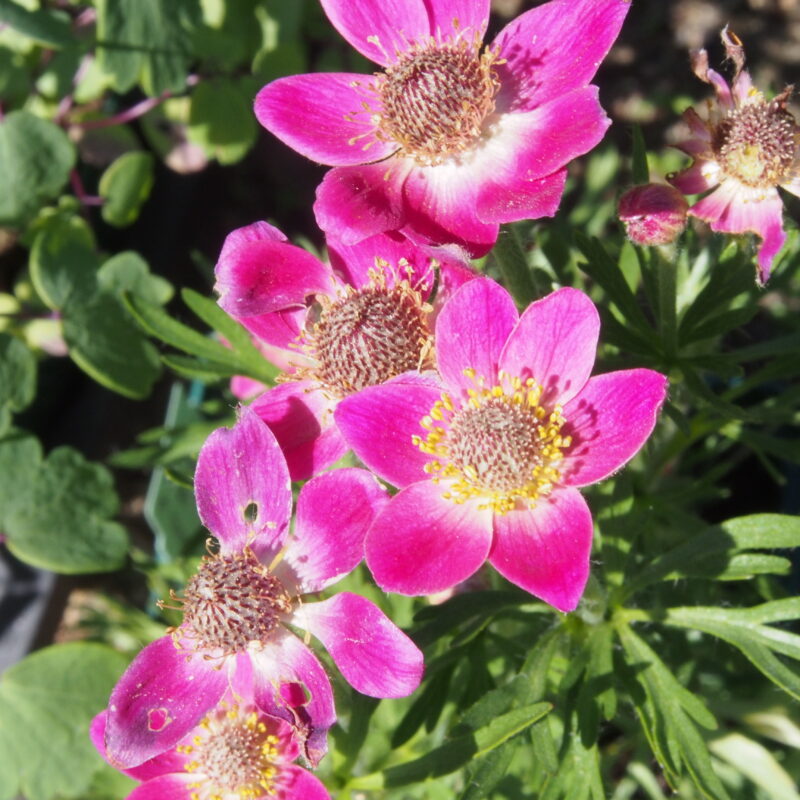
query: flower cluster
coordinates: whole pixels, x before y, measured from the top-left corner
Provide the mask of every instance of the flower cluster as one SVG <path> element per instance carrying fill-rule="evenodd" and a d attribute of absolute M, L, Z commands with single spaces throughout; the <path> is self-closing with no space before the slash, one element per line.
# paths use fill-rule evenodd
<path fill-rule="evenodd" d="M 242 402 L 234 427 L 215 430 L 200 450 L 195 477 L 196 508 L 212 538 L 194 576 L 161 604 L 183 614 L 181 623 L 144 648 L 123 675 L 91 730 L 94 743 L 109 762 L 141 782 L 132 799 L 253 800 L 261 797 L 327 799 L 327 790 L 296 759 L 314 768 L 327 751 L 327 733 L 337 718 L 330 678 L 309 644 L 314 636 L 352 687 L 372 697 L 391 698 L 412 694 L 423 676 L 423 656 L 412 640 L 367 598 L 329 589 L 364 560 L 376 584 L 386 592 L 425 596 L 461 585 L 488 562 L 502 577 L 565 614 L 577 609 L 589 577 L 593 518 L 580 489 L 610 476 L 637 454 L 653 431 L 668 388 L 665 375 L 640 367 L 593 375 L 601 316 L 585 292 L 561 287 L 519 311 L 508 291 L 469 263 L 495 244 L 500 223 L 552 215 L 560 204 L 568 161 L 597 145 L 609 124 L 590 82 L 626 18 L 629 0 L 551 0 L 518 17 L 485 47 L 489 0 L 321 0 L 332 25 L 361 53 L 381 67 L 374 75 L 320 74 L 280 78 L 262 89 L 255 102 L 256 117 L 285 143 L 331 168 L 318 189 L 315 212 L 327 244 L 327 262 L 294 245 L 276 227 L 261 221 L 229 233 L 214 272 L 220 307 L 245 327 L 264 356 L 282 371 L 274 387 L 236 377 L 231 390 Z M 732 88 L 697 53 L 694 72 L 716 89 L 707 122 L 687 111 L 693 138 L 682 146 L 696 160 L 667 186 L 637 186 L 620 200 L 620 216 L 636 244 L 667 244 L 682 232 L 688 213 L 710 221 L 714 230 L 759 233 L 761 282 L 783 240 L 777 185 L 796 191 L 797 126 L 786 108 L 788 90 L 769 102 L 751 84 L 739 41 L 726 31 L 722 36 L 736 68 Z M 689 209 L 682 194 L 712 190 Z M 364 467 L 336 467 L 348 452 Z M 292 481 L 304 482 L 293 501 Z"/>

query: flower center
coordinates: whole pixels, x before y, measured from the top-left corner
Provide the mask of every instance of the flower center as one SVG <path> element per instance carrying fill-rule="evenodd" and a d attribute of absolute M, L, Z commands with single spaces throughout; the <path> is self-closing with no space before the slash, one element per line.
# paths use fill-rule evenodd
<path fill-rule="evenodd" d="M 725 172 L 747 186 L 758 188 L 773 187 L 788 180 L 795 161 L 798 135 L 794 117 L 785 109 L 786 98 L 783 94 L 768 103 L 761 100 L 755 100 L 736 109 L 721 121 L 715 133 L 713 147 L 719 162 Z"/>
<path fill-rule="evenodd" d="M 190 745 L 179 746 L 179 751 L 192 756 L 192 760 L 185 764 L 185 771 L 198 774 L 199 781 L 189 784 L 191 800 L 251 800 L 275 793 L 279 738 L 274 735 L 256 711 L 242 712 L 236 705 L 229 707 L 223 702 L 220 708 L 203 719 L 199 726 L 200 732 L 193 739 Z"/>
<path fill-rule="evenodd" d="M 280 581 L 269 573 L 248 547 L 241 552 L 228 555 L 212 555 L 202 560 L 197 573 L 188 581 L 183 598 L 172 597 L 179 602 L 184 612 L 184 625 L 174 634 L 186 633 L 194 642 L 195 650 L 225 656 L 244 651 L 251 642 L 266 643 L 279 625 L 282 615 L 291 611 L 291 601 Z"/>
<path fill-rule="evenodd" d="M 384 272 L 371 271 L 371 283 L 358 290 L 349 287 L 341 297 L 332 302 L 324 300 L 318 321 L 304 333 L 302 349 L 315 362 L 312 367 L 301 369 L 293 377 L 309 377 L 319 382 L 333 398 L 341 398 L 359 391 L 368 386 L 382 383 L 406 371 L 421 368 L 431 349 L 432 338 L 428 322 L 431 309 L 406 279 L 387 286 Z"/>
<path fill-rule="evenodd" d="M 455 43 L 440 43 L 433 40 L 421 47 L 415 47 L 378 77 L 376 88 L 380 97 L 382 108 L 378 124 L 378 135 L 399 144 L 405 154 L 422 166 L 441 163 L 451 156 L 472 147 L 480 137 L 485 119 L 494 109 L 494 98 L 499 86 L 493 66 L 497 61 L 497 54 L 489 50 L 480 51 L 480 42 L 462 40 Z"/>
<path fill-rule="evenodd" d="M 499 383 L 487 389 L 484 378 L 475 376 L 474 370 L 464 370 L 477 387 L 468 391 L 469 400 L 458 408 L 449 395 L 443 394 L 420 424 L 428 431 L 427 437 L 414 436 L 414 443 L 424 452 L 435 457 L 425 467 L 437 482 L 445 478 L 451 481 L 443 497 L 458 503 L 477 497 L 486 499 L 478 508 L 490 508 L 501 514 L 514 510 L 520 500 L 532 506 L 537 498 L 547 494 L 561 477 L 556 465 L 562 460 L 562 451 L 570 446 L 571 438 L 560 433 L 565 421 L 558 405 L 549 410 L 539 404 L 543 389 L 530 378 L 524 382 L 501 373 Z"/>

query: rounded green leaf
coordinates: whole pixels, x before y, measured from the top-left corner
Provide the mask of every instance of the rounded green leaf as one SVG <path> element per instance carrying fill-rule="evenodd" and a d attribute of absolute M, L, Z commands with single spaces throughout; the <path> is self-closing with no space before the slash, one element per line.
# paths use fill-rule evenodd
<path fill-rule="evenodd" d="M 173 296 L 173 286 L 162 277 L 152 274 L 146 261 L 137 253 L 133 251 L 124 251 L 107 260 L 98 271 L 97 278 L 101 288 L 120 297 L 127 292 L 142 298 L 148 302 L 157 305 L 165 305 Z"/>
<path fill-rule="evenodd" d="M 8 114 L 0 124 L 0 224 L 19 228 L 32 216 L 45 201 L 57 196 L 68 179 L 69 173 L 75 162 L 75 149 L 64 131 L 52 122 L 37 117 L 25 111 L 15 111 Z"/>
<path fill-rule="evenodd" d="M 99 644 L 71 643 L 40 650 L 7 670 L 0 681 L 0 776 L 3 780 L 0 795 L 3 799 L 23 795 L 29 800 L 84 797 L 95 773 L 102 768 L 102 762 L 89 739 L 88 730 L 92 717 L 106 705 L 111 689 L 126 665 L 125 658 L 110 648 Z"/>
<path fill-rule="evenodd" d="M 119 157 L 106 169 L 99 182 L 99 193 L 105 200 L 101 210 L 102 217 L 109 224 L 118 227 L 124 227 L 133 223 L 137 218 L 142 206 L 149 196 L 154 180 L 154 157 L 148 152 L 128 152 Z"/>
<path fill-rule="evenodd" d="M 0 333 L 0 435 L 6 432 L 11 420 L 11 413 L 22 410 L 33 401 L 36 382 L 36 359 L 31 350 L 20 340 L 8 334 Z"/>
<path fill-rule="evenodd" d="M 189 139 L 202 147 L 210 157 L 216 158 L 221 164 L 232 164 L 243 158 L 255 141 L 257 128 L 252 109 L 252 97 L 239 84 L 230 80 L 219 79 L 200 83 L 193 92 L 188 132 Z"/>

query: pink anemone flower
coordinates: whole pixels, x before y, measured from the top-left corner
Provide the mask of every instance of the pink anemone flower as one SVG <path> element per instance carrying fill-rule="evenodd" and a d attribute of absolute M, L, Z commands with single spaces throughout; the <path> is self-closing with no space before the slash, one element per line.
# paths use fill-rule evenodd
<path fill-rule="evenodd" d="M 321 0 L 330 22 L 356 50 L 383 68 L 375 74 L 323 73 L 284 77 L 265 86 L 255 100 L 255 114 L 262 125 L 295 150 L 320 163 L 332 166 L 319 188 L 314 212 L 322 229 L 352 243 L 381 231 L 399 230 L 419 242 L 460 243 L 475 256 L 485 254 L 497 239 L 499 223 L 554 215 L 560 203 L 569 161 L 593 148 L 601 140 L 609 124 L 590 81 L 615 40 L 630 6 L 629 0 L 552 0 L 521 15 L 504 28 L 488 48 L 482 45 L 489 18 L 490 0 Z"/>
<path fill-rule="evenodd" d="M 291 726 L 278 718 L 267 716 L 251 702 L 242 704 L 228 692 L 177 745 L 138 766 L 122 771 L 140 783 L 125 800 L 292 800 L 330 800 L 330 795 L 319 779 L 293 762 L 300 756 L 300 749 Z M 103 757 L 108 759 L 104 741 L 108 712 L 104 711 L 93 720 L 90 730 L 92 742 Z"/>
<path fill-rule="evenodd" d="M 590 511 L 577 488 L 603 479 L 626 463 L 640 448 L 653 429 L 666 389 L 666 377 L 648 369 L 631 369 L 591 377 L 599 331 L 598 313 L 586 294 L 566 287 L 534 303 L 520 317 L 509 294 L 491 279 L 480 279 L 463 286 L 441 311 L 436 328 L 437 375 L 406 375 L 342 401 L 335 414 L 340 428 L 362 462 L 401 490 L 378 514 L 366 537 L 366 561 L 382 589 L 412 595 L 436 593 L 467 579 L 488 559 L 504 577 L 563 612 L 575 609 L 588 577 L 593 528 Z"/>
<path fill-rule="evenodd" d="M 783 206 L 778 190 L 779 186 L 800 197 L 800 130 L 787 107 L 791 86 L 770 101 L 753 85 L 748 71 L 744 69 L 744 50 L 740 40 L 726 28 L 721 33 L 727 56 L 734 64 L 734 78 L 730 86 L 720 74 L 708 68 L 708 55 L 704 49 L 693 54 L 692 66 L 696 75 L 715 89 L 716 105 L 708 100 L 708 118 L 705 122 L 691 107 L 684 112 L 684 118 L 690 130 L 690 138 L 678 146 L 694 159 L 690 166 L 669 179 L 671 183 L 687 195 L 709 192 L 689 209 L 690 214 L 710 223 L 711 230 L 736 234 L 750 232 L 760 237 L 757 282 L 762 285 L 768 280 L 774 258 L 786 240 L 782 219 Z"/>
<path fill-rule="evenodd" d="M 180 597 L 171 597 L 184 614 L 181 625 L 143 649 L 120 679 L 110 697 L 104 742 L 111 762 L 122 768 L 134 767 L 177 744 L 230 689 L 237 696 L 252 696 L 258 709 L 294 726 L 313 765 L 325 754 L 327 729 L 336 721 L 330 680 L 314 654 L 289 628 L 299 628 L 320 639 L 348 682 L 364 694 L 381 697 L 405 696 L 415 690 L 422 676 L 422 655 L 415 645 L 370 601 L 345 591 L 321 602 L 307 602 L 302 596 L 324 590 L 354 569 L 363 558 L 363 540 L 369 524 L 386 501 L 386 493 L 366 470 L 343 469 L 323 475 L 305 485 L 298 496 L 294 533 L 289 537 L 292 495 L 287 466 L 274 436 L 251 410 L 244 408 L 235 427 L 215 430 L 202 447 L 195 476 L 195 491 L 200 519 L 219 541 L 219 551 L 205 558 Z"/>
<path fill-rule="evenodd" d="M 333 412 L 340 399 L 405 372 L 431 364 L 433 319 L 437 308 L 462 283 L 476 277 L 464 260 L 440 248 L 436 253 L 416 247 L 399 235 L 377 235 L 351 247 L 329 237 L 330 266 L 288 242 L 279 230 L 261 221 L 228 234 L 215 271 L 219 305 L 253 333 L 266 357 L 284 371 L 275 387 L 261 393 L 251 406 L 277 437 L 288 463 L 292 480 L 304 480 L 322 471 L 344 455 L 349 449 L 335 424 Z M 237 391 L 253 392 L 258 386 L 240 381 L 233 388 Z M 434 279 L 437 283 L 436 300 L 430 303 Z"/>

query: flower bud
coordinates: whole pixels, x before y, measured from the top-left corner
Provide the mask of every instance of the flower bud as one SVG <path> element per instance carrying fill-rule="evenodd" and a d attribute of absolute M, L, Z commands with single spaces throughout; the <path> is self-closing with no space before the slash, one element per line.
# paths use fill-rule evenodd
<path fill-rule="evenodd" d="M 629 239 L 636 244 L 648 246 L 668 244 L 674 241 L 685 229 L 688 209 L 688 204 L 682 193 L 671 185 L 653 183 L 633 187 L 621 196 L 618 206 L 618 217 L 624 223 Z"/>

